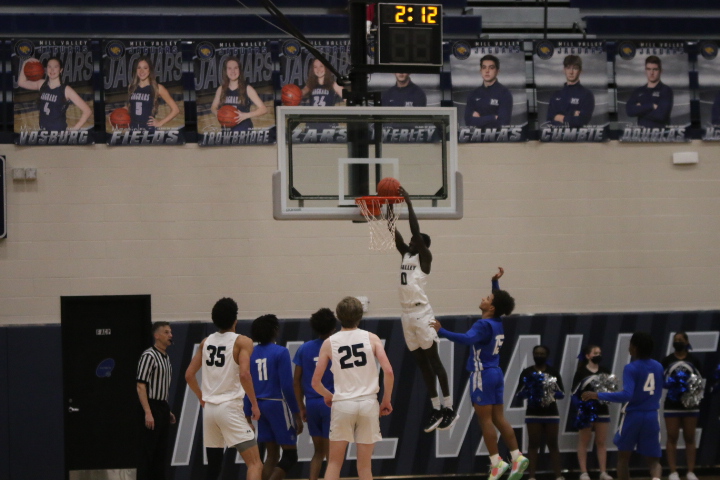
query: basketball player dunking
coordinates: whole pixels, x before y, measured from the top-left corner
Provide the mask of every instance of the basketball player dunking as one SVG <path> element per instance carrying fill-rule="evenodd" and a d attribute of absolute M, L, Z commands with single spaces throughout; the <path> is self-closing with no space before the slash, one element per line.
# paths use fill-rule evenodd
<path fill-rule="evenodd" d="M 253 430 L 246 420 L 243 410 L 243 398 L 247 395 L 251 404 L 252 418 L 256 420 L 260 419 L 260 411 L 255 394 L 250 369 L 250 360 L 253 350 L 253 343 L 250 338 L 235 333 L 238 309 L 236 302 L 229 297 L 218 300 L 212 310 L 212 321 L 219 330 L 203 340 L 188 366 L 185 376 L 188 386 L 197 396 L 203 409 L 203 437 L 208 463 L 208 468 L 205 478 L 215 480 L 220 476 L 225 446 L 235 448 L 245 461 L 247 468 L 246 480 L 261 480 L 263 465 Z M 198 383 L 196 375 L 202 368 L 202 389 Z"/>
<path fill-rule="evenodd" d="M 394 374 L 383 346 L 378 336 L 365 330 L 357 328 L 363 316 L 362 303 L 355 297 L 346 297 L 336 306 L 336 314 L 343 329 L 324 341 L 320 349 L 317 365 L 311 381 L 312 388 L 323 397 L 325 402 L 331 409 L 331 419 L 329 437 L 329 458 L 324 480 L 338 480 L 349 442 L 355 442 L 357 447 L 357 467 L 359 480 L 372 480 L 371 458 L 375 443 L 381 440 L 379 417 L 392 413 L 391 401 L 394 381 Z M 325 388 L 322 379 L 329 363 L 334 377 L 334 393 Z M 378 405 L 379 375 L 378 362 L 384 373 L 383 385 L 384 389 L 382 402 Z"/>
<path fill-rule="evenodd" d="M 409 244 L 405 243 L 399 231 L 395 230 L 396 247 L 402 256 L 399 293 L 402 310 L 401 320 L 406 343 L 421 371 L 432 405 L 432 412 L 423 427 L 425 432 L 431 432 L 437 428 L 448 429 L 456 422 L 457 416 L 454 410 L 447 374 L 438 354 L 438 336 L 434 329 L 429 326 L 429 322 L 435 317 L 424 289 L 431 269 L 432 257 L 430 250 L 430 237 L 420 232 L 419 224 L 408 193 L 401 186 L 398 193 L 404 197 L 408 209 L 410 226 L 412 237 Z M 437 393 L 436 377 L 440 384 L 443 396 L 442 402 Z"/>

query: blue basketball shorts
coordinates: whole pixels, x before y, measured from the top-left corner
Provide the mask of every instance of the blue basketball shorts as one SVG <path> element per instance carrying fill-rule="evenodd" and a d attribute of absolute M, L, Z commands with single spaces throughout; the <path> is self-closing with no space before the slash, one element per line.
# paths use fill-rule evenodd
<path fill-rule="evenodd" d="M 282 400 L 258 399 L 258 405 L 261 413 L 261 417 L 258 421 L 258 433 L 257 440 L 259 443 L 272 442 L 282 445 L 295 445 L 297 439 L 295 429 L 292 422 L 292 416 L 285 402 Z"/>
<path fill-rule="evenodd" d="M 650 411 L 636 411 L 626 412 L 622 421 L 614 438 L 614 443 L 620 451 L 636 451 L 644 456 L 658 458 L 662 456 L 661 449 L 659 415 L 655 409 Z"/>
<path fill-rule="evenodd" d="M 489 368 L 485 370 L 472 372 L 470 379 L 471 385 L 471 399 L 473 403 L 479 406 L 503 404 L 504 390 L 504 376 L 501 368 Z"/>
<path fill-rule="evenodd" d="M 314 437 L 318 437 L 329 438 L 329 434 L 331 414 L 331 408 L 326 405 L 323 398 L 306 398 L 307 425 L 309 434 Z"/>

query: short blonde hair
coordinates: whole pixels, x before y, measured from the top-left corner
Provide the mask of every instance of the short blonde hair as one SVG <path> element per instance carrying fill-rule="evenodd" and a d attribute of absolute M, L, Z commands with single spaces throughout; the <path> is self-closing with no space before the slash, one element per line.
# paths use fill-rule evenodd
<path fill-rule="evenodd" d="M 363 314 L 363 308 L 361 302 L 356 298 L 348 295 L 339 302 L 336 308 L 336 314 L 343 328 L 356 328 L 362 318 Z"/>

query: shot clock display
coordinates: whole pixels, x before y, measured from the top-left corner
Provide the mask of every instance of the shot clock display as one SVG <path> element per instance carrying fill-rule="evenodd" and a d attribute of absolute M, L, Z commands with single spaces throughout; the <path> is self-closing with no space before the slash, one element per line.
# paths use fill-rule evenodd
<path fill-rule="evenodd" d="M 409 65 L 442 66 L 442 4 L 400 4 L 378 3 L 378 37 L 379 65 Z"/>

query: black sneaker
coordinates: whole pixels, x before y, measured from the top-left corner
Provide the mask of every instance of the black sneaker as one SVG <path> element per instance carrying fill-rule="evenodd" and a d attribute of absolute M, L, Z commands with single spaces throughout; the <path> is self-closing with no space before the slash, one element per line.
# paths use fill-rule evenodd
<path fill-rule="evenodd" d="M 445 430 L 450 428 L 457 422 L 458 418 L 457 414 L 452 407 L 443 407 L 442 410 L 443 419 L 436 429 L 441 430 Z"/>
<path fill-rule="evenodd" d="M 427 433 L 431 432 L 437 428 L 442 422 L 444 417 L 441 409 L 433 409 L 431 414 L 426 423 L 423 430 Z"/>

